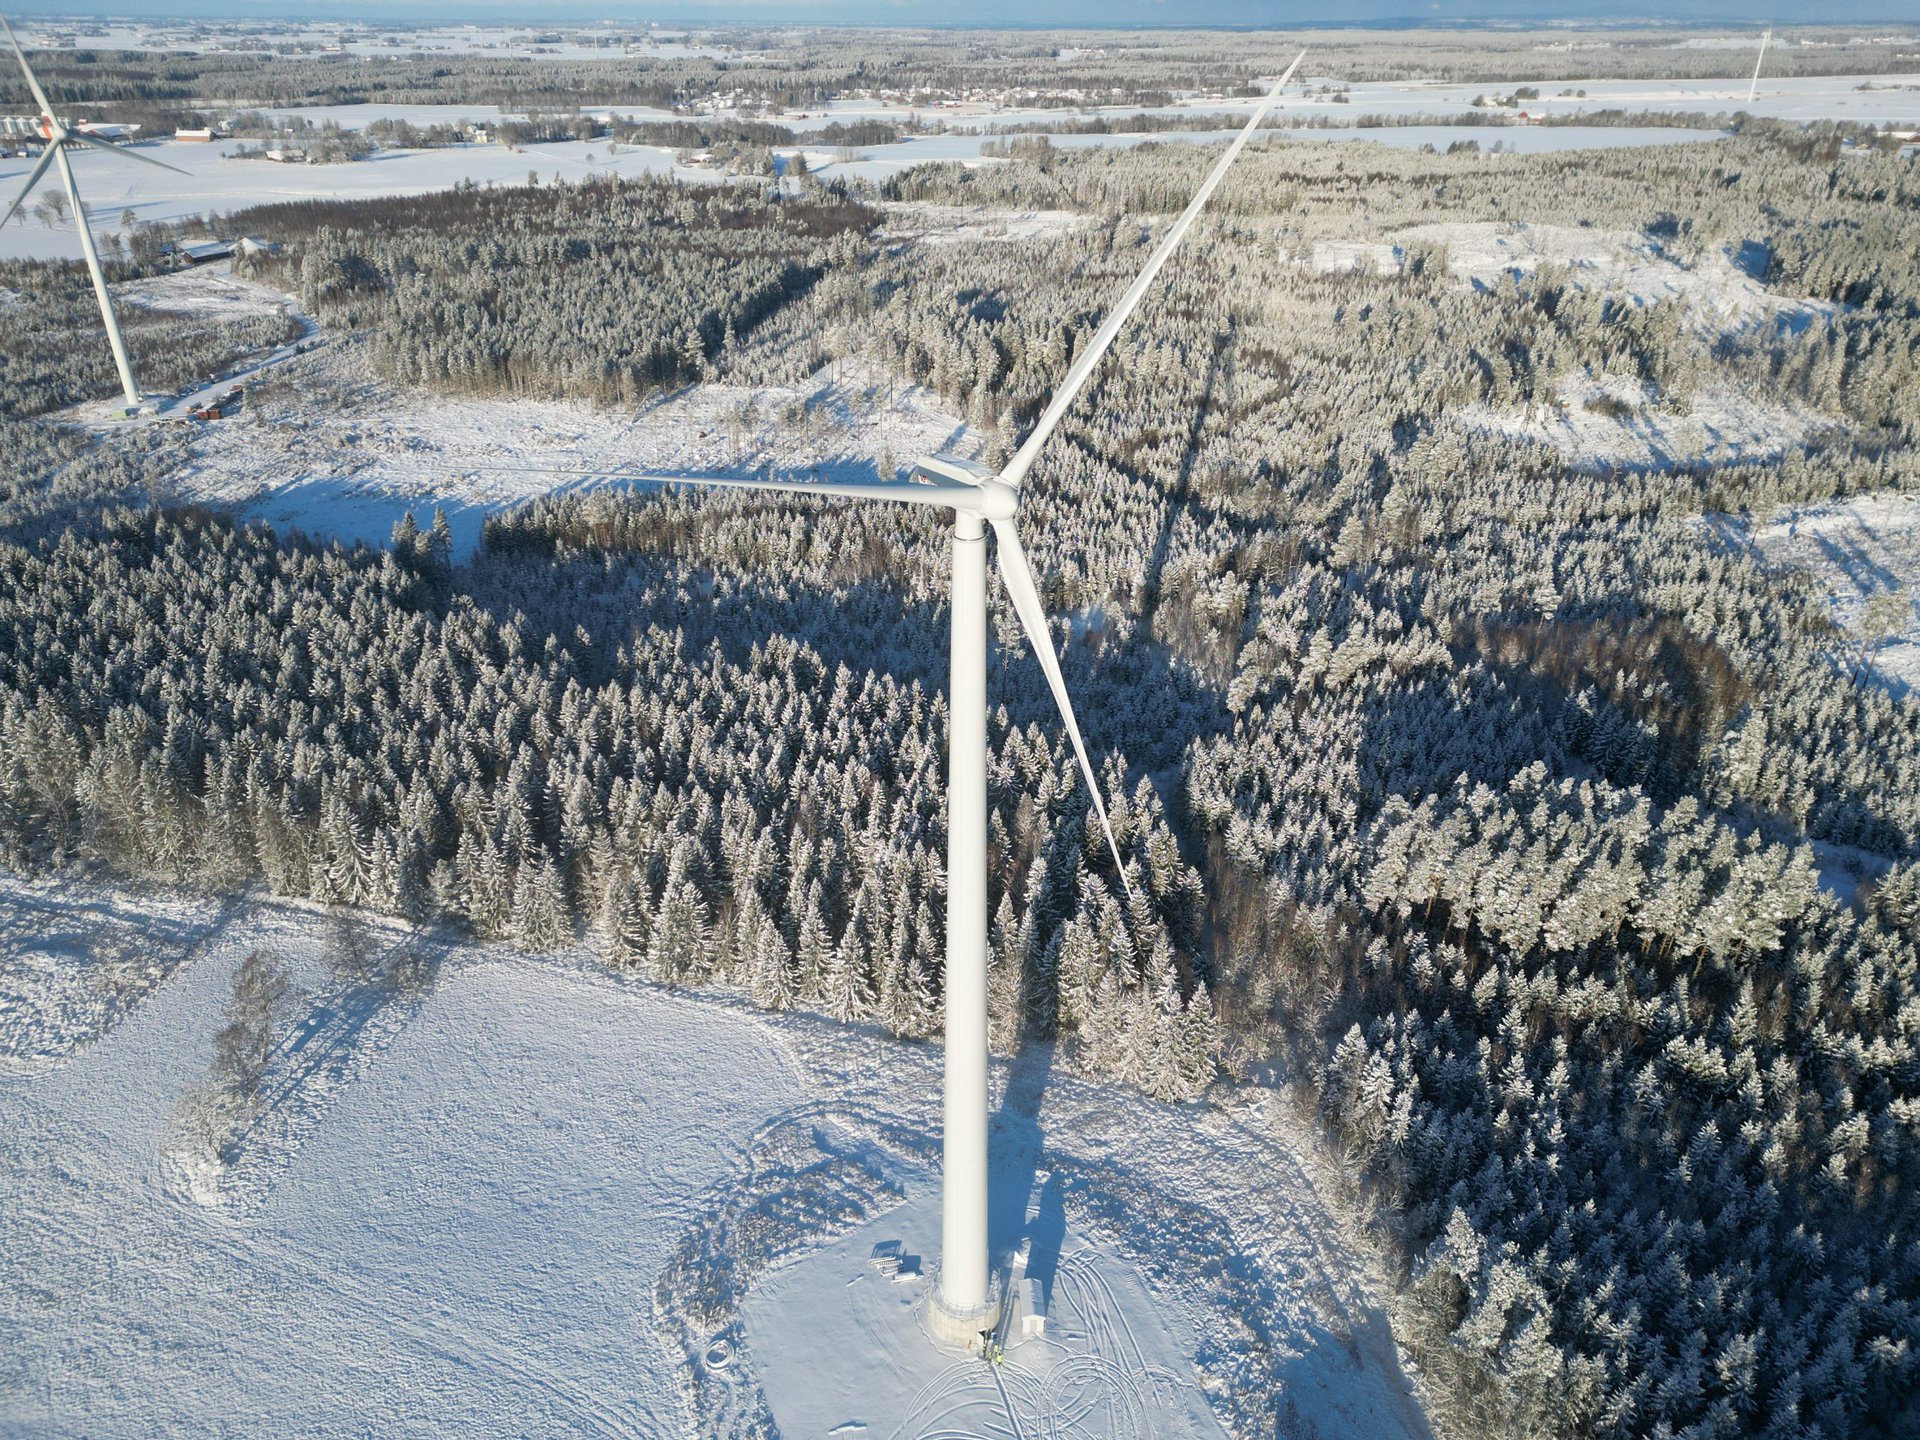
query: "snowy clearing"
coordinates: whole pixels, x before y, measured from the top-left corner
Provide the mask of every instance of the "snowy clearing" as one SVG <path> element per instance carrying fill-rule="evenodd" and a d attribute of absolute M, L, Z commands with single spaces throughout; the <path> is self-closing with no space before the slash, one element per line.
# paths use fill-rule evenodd
<path fill-rule="evenodd" d="M 1868 603 L 1877 596 L 1894 593 L 1907 599 L 1903 621 L 1897 620 L 1885 643 L 1871 653 L 1871 666 L 1895 694 L 1920 690 L 1920 571 L 1920 495 L 1882 492 L 1825 504 L 1783 507 L 1754 528 L 1731 516 L 1720 519 L 1721 532 L 1749 544 L 1773 564 L 1807 569 L 1827 596 L 1834 620 L 1859 637 Z"/>
<path fill-rule="evenodd" d="M 1730 247 L 1713 247 L 1691 264 L 1679 262 L 1645 234 L 1519 222 L 1437 223 L 1407 228 L 1383 242 L 1323 242 L 1315 247 L 1312 263 L 1320 271 L 1344 271 L 1368 265 L 1385 272 L 1399 269 L 1415 244 L 1444 245 L 1450 272 L 1477 288 L 1495 287 L 1506 275 L 1525 276 L 1548 264 L 1562 266 L 1577 285 L 1627 296 L 1637 305 L 1674 300 L 1690 305 L 1703 329 L 1728 330 L 1768 317 L 1799 326 L 1834 312 L 1833 304 L 1775 295 L 1752 273 L 1762 260 L 1735 254 Z"/>
<path fill-rule="evenodd" d="M 696 475 L 803 471 L 842 478 L 872 478 L 882 466 L 941 450 L 976 456 L 985 441 L 923 388 L 883 383 L 854 366 L 820 373 L 808 387 L 703 384 L 666 395 L 635 411 L 599 409 L 585 403 L 449 397 L 391 387 L 373 374 L 356 346 L 337 344 L 294 360 L 279 372 L 291 388 L 285 405 L 256 390 L 243 414 L 192 431 L 189 457 L 171 476 L 178 498 L 231 506 L 239 516 L 344 539 L 385 543 L 403 513 L 426 525 L 436 505 L 446 510 L 461 555 L 472 552 L 484 515 L 553 492 L 595 488 L 621 482 L 579 477 L 593 470 Z"/>
<path fill-rule="evenodd" d="M 1702 461 L 1730 462 L 1775 457 L 1838 421 L 1798 408 L 1775 405 L 1723 389 L 1692 396 L 1682 411 L 1663 407 L 1632 377 L 1577 373 L 1559 379 L 1555 404 L 1520 410 L 1501 410 L 1480 402 L 1461 408 L 1456 417 L 1470 428 L 1493 431 L 1554 446 L 1578 466 L 1613 468 L 1661 468 Z"/>
<path fill-rule="evenodd" d="M 1073 211 L 1017 211 L 911 202 L 889 202 L 885 204 L 885 235 L 900 240 L 912 240 L 927 244 L 948 244 L 964 242 L 1025 241 L 1063 233 L 1090 222 L 1090 217 Z"/>
<path fill-rule="evenodd" d="M 268 286 L 232 275 L 231 261 L 221 261 L 114 285 L 114 301 L 207 318 L 215 322 L 243 316 L 291 311 L 293 303 L 289 296 Z"/>
<path fill-rule="evenodd" d="M 380 1033 L 334 1036 L 356 1059 L 330 1080 L 307 1071 L 268 1108 L 307 1105 L 304 1125 L 269 1129 L 253 1146 L 274 1158 L 254 1187 L 191 1204 L 174 1185 L 180 1097 L 203 1079 L 239 957 L 259 945 L 287 957 L 301 984 L 297 1019 L 282 1033 L 276 1059 L 293 1058 L 338 989 L 322 957 L 338 917 L 300 905 L 170 900 L 83 882 L 31 883 L 0 876 L 0 965 L 28 1019 L 56 1025 L 60 986 L 38 984 L 30 956 L 63 945 L 76 969 L 102 962 L 84 927 L 145 913 L 193 921 L 151 933 L 170 977 L 111 1028 L 30 1073 L 0 1071 L 0 1179 L 10 1239 L 0 1251 L 0 1385 L 6 1425 L 37 1435 L 506 1435 L 721 1436 L 769 1412 L 784 1434 L 1003 1434 L 1218 1435 L 1246 1405 L 1272 1405 L 1324 1437 L 1426 1436 L 1368 1273 L 1321 1195 L 1328 1185 L 1263 1092 L 1220 1109 L 1168 1107 L 1052 1072 L 1049 1050 L 1028 1051 L 997 1084 L 992 1238 L 1003 1263 L 1019 1252 L 1052 1304 L 1049 1337 L 1011 1344 L 1004 1370 L 925 1348 L 913 1319 L 923 1281 L 890 1286 L 864 1265 L 868 1233 L 907 1237 L 922 1260 L 933 1252 L 939 1051 L 800 1016 L 759 1016 L 731 1000 L 618 981 L 589 964 L 447 945 L 425 990 Z M 745 1288 L 739 1313 L 696 1305 L 687 1285 L 712 1271 Z M 918 1355 L 932 1385 L 891 1366 L 894 1355 Z M 400 927 L 363 922 L 376 946 Z"/>

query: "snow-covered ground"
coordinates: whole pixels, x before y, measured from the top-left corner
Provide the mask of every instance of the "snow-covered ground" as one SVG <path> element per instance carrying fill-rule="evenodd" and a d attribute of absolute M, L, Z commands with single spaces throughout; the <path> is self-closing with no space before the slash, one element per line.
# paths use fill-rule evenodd
<path fill-rule="evenodd" d="M 127 306 L 158 309 L 181 315 L 204 317 L 211 323 L 277 312 L 287 315 L 299 327 L 285 344 L 240 359 L 215 376 L 197 377 L 176 393 L 143 392 L 143 403 L 151 409 L 149 415 L 126 420 L 119 395 L 103 396 L 70 408 L 62 418 L 104 429 L 121 429 L 162 420 L 182 420 L 195 408 L 209 405 L 236 386 L 256 385 L 267 373 L 325 344 L 318 323 L 302 311 L 294 298 L 273 287 L 233 274 L 231 261 L 220 260 L 173 272 L 113 285 L 113 298 L 123 317 Z"/>
<path fill-rule="evenodd" d="M 984 440 L 924 389 L 883 383 L 857 367 L 829 367 L 804 386 L 699 385 L 678 391 L 633 410 L 597 409 L 584 403 L 450 397 L 388 386 L 372 374 L 356 347 L 336 346 L 297 357 L 279 370 L 293 397 L 284 404 L 256 390 L 242 414 L 191 431 L 189 458 L 170 476 L 180 498 L 231 506 L 241 517 L 382 544 L 405 512 L 425 526 L 437 505 L 445 510 L 462 555 L 471 551 L 485 514 L 546 494 L 623 483 L 589 476 L 593 471 L 671 475 L 797 473 L 871 479 L 881 467 L 942 450 L 977 456 Z"/>
<path fill-rule="evenodd" d="M 1771 563 L 1809 569 L 1828 598 L 1834 620 L 1859 637 L 1870 601 L 1883 594 L 1901 597 L 1906 605 L 1887 604 L 1893 627 L 1884 644 L 1871 651 L 1871 666 L 1896 693 L 1920 691 L 1920 495 L 1881 491 L 1849 500 L 1781 508 L 1753 527 L 1726 516 L 1719 521 L 1722 534 L 1751 545 Z"/>
<path fill-rule="evenodd" d="M 429 1001 L 402 1029 L 340 1038 L 360 1062 L 315 1124 L 262 1143 L 279 1149 L 268 1188 L 245 1206 L 202 1207 L 179 1195 L 173 1180 L 180 1100 L 205 1074 L 234 964 L 256 944 L 290 954 L 304 984 L 315 986 L 317 917 L 293 909 L 236 905 L 185 953 L 163 927 L 149 941 L 175 961 L 173 977 L 99 1039 L 32 1073 L 0 1075 L 0 1430 L 23 1435 L 670 1435 L 686 1431 L 679 1381 L 652 1333 L 652 1283 L 676 1236 L 764 1117 L 804 1093 L 777 1040 L 741 1016 L 535 964 L 471 955 L 445 969 Z M 0 969 L 15 981 L 20 953 L 103 905 L 130 910 L 177 903 L 80 887 L 24 887 L 4 881 L 0 903 L 10 918 Z"/>
<path fill-rule="evenodd" d="M 934 1353 L 917 1339 L 917 1285 L 887 1286 L 862 1264 L 871 1235 L 901 1236 L 931 1255 L 940 1052 L 802 1016 L 761 1016 L 724 995 L 687 995 L 610 977 L 583 956 L 531 959 L 364 924 L 365 947 L 434 946 L 417 987 L 377 1001 L 375 1023 L 341 1025 L 335 916 L 241 896 L 224 904 L 0 876 L 0 966 L 12 1034 L 59 1031 L 32 1065 L 0 1072 L 0 1431 L 37 1435 L 735 1435 L 756 1415 L 793 1437 L 852 1422 L 872 1435 L 1214 1435 L 1276 1399 L 1294 1434 L 1424 1437 L 1368 1267 L 1326 1197 L 1330 1182 L 1264 1093 L 1211 1109 L 1172 1107 L 1062 1077 L 1043 1048 L 998 1073 L 993 1246 L 1043 1280 L 1054 1311 L 1050 1337 L 1010 1346 L 1005 1368 Z M 267 1112 L 294 1111 L 299 1123 L 261 1125 L 242 1140 L 244 1183 L 191 1195 L 179 1183 L 183 1098 L 203 1083 L 237 962 L 257 946 L 287 959 L 302 989 L 274 1057 Z M 108 1027 L 71 1024 L 39 957 L 58 949 L 72 970 L 108 963 L 92 939 L 103 921 L 166 918 L 148 934 L 165 979 Z"/>
<path fill-rule="evenodd" d="M 1576 373 L 1560 378 L 1554 404 L 1507 410 L 1480 403 L 1461 408 L 1457 418 L 1467 426 L 1552 444 L 1578 466 L 1662 468 L 1700 461 L 1730 462 L 1775 457 L 1836 420 L 1802 409 L 1771 403 L 1724 388 L 1700 393 L 1670 408 L 1630 377 Z"/>
<path fill-rule="evenodd" d="M 1030 1227 L 1045 1233 L 1043 1247 L 1019 1272 L 1042 1284 L 1046 1334 L 1025 1336 L 1026 1310 L 1015 1307 L 999 1367 L 939 1350 L 920 1325 L 929 1274 L 889 1278 L 866 1263 L 875 1243 L 905 1238 L 908 1254 L 925 1262 L 937 1246 L 940 1222 L 937 1176 L 914 1170 L 912 1198 L 769 1278 L 743 1306 L 746 1332 L 770 1407 L 789 1435 L 837 1434 L 920 1435 L 933 1431 L 972 1437 L 1018 1436 L 1032 1429 L 1067 1440 L 1227 1440 L 1194 1378 L 1190 1359 L 1199 1344 L 1178 1307 L 1158 1304 L 1124 1257 L 1069 1231 L 1049 1173 L 1038 1180 Z M 781 1346 L 777 1336 L 807 1332 L 808 1346 Z"/>
<path fill-rule="evenodd" d="M 233 275 L 230 261 L 218 261 L 115 285 L 114 298 L 130 304 L 208 318 L 215 323 L 228 319 L 290 311 L 291 298 L 273 288 Z"/>
<path fill-rule="evenodd" d="M 41 1071 L 107 1031 L 218 932 L 222 910 L 213 902 L 183 897 L 136 898 L 106 889 L 83 894 L 16 884 L 7 886 L 0 908 L 0 1068 L 0 1075 Z"/>

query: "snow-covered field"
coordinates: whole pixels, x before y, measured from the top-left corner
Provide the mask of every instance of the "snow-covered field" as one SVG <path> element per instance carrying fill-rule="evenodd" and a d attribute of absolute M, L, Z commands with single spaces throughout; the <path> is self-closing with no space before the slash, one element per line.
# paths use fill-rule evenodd
<path fill-rule="evenodd" d="M 436 960 L 413 990 L 375 1002 L 376 1023 L 341 1025 L 335 916 L 246 897 L 215 903 L 0 876 L 0 966 L 9 1038 L 28 1034 L 33 1063 L 0 1071 L 0 1432 L 27 1435 L 732 1435 L 757 1414 L 794 1437 L 850 1422 L 873 1435 L 1214 1435 L 1277 1395 L 1298 1434 L 1424 1437 L 1370 1274 L 1326 1199 L 1328 1181 L 1265 1094 L 1202 1111 L 1066 1079 L 1031 1050 L 996 1087 L 994 1248 L 1047 1280 L 1054 1332 L 1011 1348 L 1005 1369 L 919 1352 L 914 1285 L 886 1288 L 860 1262 L 871 1234 L 902 1236 L 929 1254 L 940 1051 L 800 1016 L 762 1016 L 723 996 L 686 995 L 610 977 L 582 955 L 538 960 L 363 924 L 366 946 L 433 946 Z M 261 1126 L 242 1140 L 244 1182 L 195 1194 L 181 1185 L 182 1099 L 203 1081 L 237 962 L 256 946 L 287 958 L 302 989 L 273 1059 L 267 1112 L 297 1111 L 299 1124 Z M 53 951 L 77 974 L 112 960 L 100 927 L 151 915 L 149 950 L 166 977 L 108 1026 L 74 1021 L 43 961 Z M 745 1303 L 694 1304 L 702 1278 L 723 1272 Z"/>
<path fill-rule="evenodd" d="M 173 977 L 99 1039 L 29 1073 L 0 1075 L 0 1432 L 24 1435 L 668 1435 L 686 1430 L 679 1383 L 652 1333 L 652 1283 L 674 1240 L 762 1118 L 804 1093 L 777 1040 L 742 1017 L 561 970 L 475 954 L 446 966 L 430 999 L 402 1030 L 343 1039 L 361 1064 L 314 1125 L 261 1142 L 280 1153 L 248 1205 L 202 1207 L 179 1194 L 174 1179 L 181 1099 L 204 1074 L 234 964 L 256 944 L 290 954 L 305 985 L 316 986 L 317 918 L 304 912 L 246 905 L 220 909 L 76 886 L 49 889 L 4 882 L 0 902 L 10 920 L 0 970 L 19 991 L 20 955 L 99 907 L 176 909 L 217 923 L 186 950 L 162 927 L 148 941 L 175 961 Z M 9 1010 L 37 1003 L 16 992 Z"/>
<path fill-rule="evenodd" d="M 1898 693 L 1920 691 L 1920 495 L 1882 492 L 1843 501 L 1781 508 L 1751 528 L 1727 517 L 1720 520 L 1722 532 L 1757 549 L 1770 563 L 1808 569 L 1827 596 L 1834 619 L 1857 637 L 1861 633 L 1870 601 L 1891 594 L 1906 604 L 1887 603 L 1891 628 L 1884 643 L 1871 651 L 1871 667 Z"/>
<path fill-rule="evenodd" d="M 660 474 L 804 473 L 870 479 L 881 467 L 942 450 L 977 456 L 984 441 L 922 388 L 886 384 L 853 367 L 825 370 L 805 387 L 704 384 L 675 392 L 635 410 L 602 410 L 583 403 L 460 398 L 392 388 L 372 374 L 357 348 L 336 346 L 293 359 L 279 371 L 296 396 L 284 408 L 258 391 L 242 415 L 191 431 L 189 459 L 171 476 L 181 498 L 230 506 L 242 517 L 383 544 L 403 513 L 429 524 L 436 505 L 446 511 L 461 553 L 471 552 L 484 514 L 546 494 L 621 482 L 579 477 L 591 471 Z"/>

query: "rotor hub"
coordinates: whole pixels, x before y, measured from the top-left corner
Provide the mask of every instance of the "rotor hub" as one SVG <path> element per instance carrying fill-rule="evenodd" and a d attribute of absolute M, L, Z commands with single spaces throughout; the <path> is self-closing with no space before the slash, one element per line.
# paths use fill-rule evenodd
<path fill-rule="evenodd" d="M 1018 507 L 1018 490 L 996 477 L 980 482 L 977 512 L 986 521 L 995 522 L 1013 519 Z"/>

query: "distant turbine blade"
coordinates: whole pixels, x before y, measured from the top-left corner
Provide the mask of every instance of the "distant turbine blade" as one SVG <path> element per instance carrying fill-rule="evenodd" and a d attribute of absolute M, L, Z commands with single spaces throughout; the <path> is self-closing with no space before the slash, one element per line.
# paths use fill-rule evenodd
<path fill-rule="evenodd" d="M 1746 103 L 1752 104 L 1756 97 L 1758 80 L 1760 76 L 1765 54 L 1771 35 L 1770 25 L 1764 33 L 1750 85 Z"/>
<path fill-rule="evenodd" d="M 28 196 L 54 162 L 57 147 L 49 143 L 44 148 L 38 161 L 29 174 L 22 190 L 5 215 L 4 219 L 0 219 L 0 230 L 9 224 L 24 204 Z"/>
<path fill-rule="evenodd" d="M 116 155 L 134 159 L 191 178 L 190 172 L 166 163 L 128 147 L 115 144 L 81 132 L 70 132 L 67 138 L 71 141 L 81 143 Z"/>
<path fill-rule="evenodd" d="M 1052 643 L 1046 613 L 1030 566 L 1012 521 L 998 519 L 991 521 L 996 537 L 999 569 L 1004 584 L 1047 679 L 1075 751 L 1082 774 L 1112 854 L 1123 889 L 1131 900 L 1133 896 L 1120 853 L 1101 795 L 1100 788 L 1081 735 Z"/>
<path fill-rule="evenodd" d="M 1196 192 L 1143 269 L 1078 358 L 1035 427 L 1000 476 L 1006 483 L 1018 487 L 1044 444 L 1145 295 L 1156 275 L 1176 248 L 1304 58 L 1304 49 L 1282 76 Z"/>
<path fill-rule="evenodd" d="M 53 119 L 53 110 L 50 102 L 41 88 L 28 63 L 23 50 L 9 23 L 4 15 L 0 15 L 0 27 L 4 28 L 7 37 L 16 55 L 34 99 L 40 105 L 43 115 Z"/>

